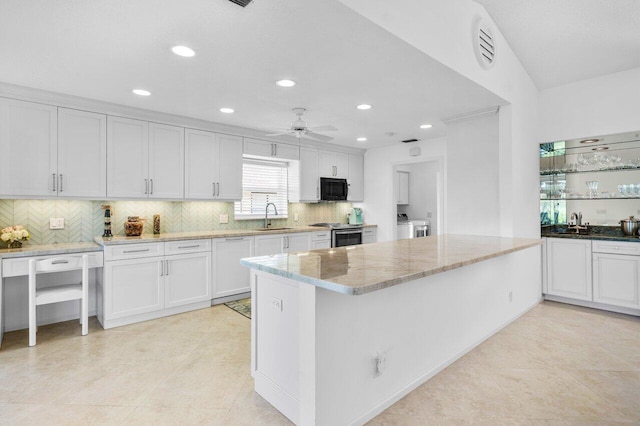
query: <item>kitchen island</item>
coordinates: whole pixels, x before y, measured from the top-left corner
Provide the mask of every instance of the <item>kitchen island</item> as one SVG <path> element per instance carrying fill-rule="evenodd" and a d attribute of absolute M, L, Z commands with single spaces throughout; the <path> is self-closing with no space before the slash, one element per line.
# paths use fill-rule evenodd
<path fill-rule="evenodd" d="M 252 374 L 255 380 L 255 390 L 296 424 L 311 425 L 363 424 L 375 416 L 532 307 L 541 300 L 540 276 L 541 272 L 540 240 L 453 235 L 446 235 L 245 259 L 240 262 L 252 270 Z"/>

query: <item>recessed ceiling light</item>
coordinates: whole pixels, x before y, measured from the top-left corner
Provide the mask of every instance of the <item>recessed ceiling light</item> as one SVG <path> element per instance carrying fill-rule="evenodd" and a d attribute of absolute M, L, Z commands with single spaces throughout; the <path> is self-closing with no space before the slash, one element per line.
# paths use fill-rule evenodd
<path fill-rule="evenodd" d="M 295 86 L 296 82 L 291 80 L 285 79 L 275 82 L 277 83 L 275 84 L 281 87 L 291 87 Z"/>
<path fill-rule="evenodd" d="M 234 109 L 226 107 L 222 107 L 224 108 L 220 108 L 220 111 L 224 113 L 229 114 L 234 113 Z"/>
<path fill-rule="evenodd" d="M 599 141 L 599 139 L 595 138 L 592 138 L 590 139 L 581 140 L 580 143 L 582 144 L 588 144 L 595 143 Z"/>
<path fill-rule="evenodd" d="M 358 137 L 357 140 L 359 142 L 363 142 L 367 141 L 367 138 L 365 137 Z"/>
<path fill-rule="evenodd" d="M 432 127 L 432 125 L 430 124 L 424 124 L 420 125 L 420 128 L 423 129 L 428 129 Z"/>
<path fill-rule="evenodd" d="M 151 94 L 152 93 L 148 91 L 143 89 L 135 89 L 131 91 L 133 92 L 133 93 L 140 96 L 150 96 Z"/>
<path fill-rule="evenodd" d="M 367 110 L 372 108 L 372 106 L 368 104 L 361 104 L 357 106 L 357 109 L 362 110 Z"/>
<path fill-rule="evenodd" d="M 194 50 L 188 47 L 178 45 L 180 46 L 174 46 L 172 49 L 173 53 L 180 56 L 185 57 L 193 57 L 195 54 Z"/>

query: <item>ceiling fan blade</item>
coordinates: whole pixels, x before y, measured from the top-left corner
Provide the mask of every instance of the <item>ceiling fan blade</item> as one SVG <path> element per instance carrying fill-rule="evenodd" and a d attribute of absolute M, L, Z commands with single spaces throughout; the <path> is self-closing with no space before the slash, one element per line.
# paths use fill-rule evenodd
<path fill-rule="evenodd" d="M 282 132 L 273 134 L 268 134 L 264 136 L 276 136 L 287 135 L 291 133 L 290 131 L 284 131 L 286 132 Z"/>
<path fill-rule="evenodd" d="M 320 125 L 322 126 L 317 126 L 311 127 L 308 129 L 314 132 L 336 131 L 338 131 L 338 129 L 331 125 Z"/>
<path fill-rule="evenodd" d="M 322 142 L 328 142 L 334 139 L 333 137 L 328 136 L 316 133 L 309 131 L 307 131 L 302 137 Z"/>

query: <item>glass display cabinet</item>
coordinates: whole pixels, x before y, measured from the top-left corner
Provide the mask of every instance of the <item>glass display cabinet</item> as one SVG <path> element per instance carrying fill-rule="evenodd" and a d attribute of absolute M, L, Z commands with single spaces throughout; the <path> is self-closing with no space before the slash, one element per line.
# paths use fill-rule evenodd
<path fill-rule="evenodd" d="M 640 132 L 629 133 L 553 142 L 540 144 L 540 220 L 542 225 L 566 224 L 568 216 L 573 212 L 582 212 L 586 222 L 593 224 L 614 225 L 620 220 L 631 215 L 640 215 Z"/>

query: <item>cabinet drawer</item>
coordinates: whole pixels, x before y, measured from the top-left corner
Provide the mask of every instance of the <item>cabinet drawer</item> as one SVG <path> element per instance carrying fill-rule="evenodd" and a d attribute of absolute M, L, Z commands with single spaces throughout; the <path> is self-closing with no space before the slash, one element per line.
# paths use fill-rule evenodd
<path fill-rule="evenodd" d="M 167 242 L 165 244 L 165 255 L 170 255 L 179 254 L 200 252 L 211 251 L 211 239 L 202 239 L 198 240 L 187 240 Z"/>
<path fill-rule="evenodd" d="M 164 255 L 164 243 L 160 242 L 155 243 L 145 243 L 127 244 L 108 246 L 105 247 L 104 258 L 105 261 L 119 260 L 139 258 L 158 256 Z"/>
<path fill-rule="evenodd" d="M 330 240 L 331 238 L 331 232 L 332 231 L 329 230 L 325 231 L 316 231 L 312 233 L 312 241 L 325 240 Z"/>
<path fill-rule="evenodd" d="M 377 229 L 375 228 L 363 228 L 363 236 L 375 236 L 377 232 Z"/>
<path fill-rule="evenodd" d="M 61 255 L 38 256 L 17 258 L 4 259 L 2 262 L 2 276 L 6 277 L 25 276 L 29 274 L 28 268 L 29 260 L 34 259 L 38 260 L 55 258 L 76 257 L 80 257 L 86 253 L 89 257 L 89 268 L 103 267 L 103 253 L 101 252 L 74 253 Z"/>
<path fill-rule="evenodd" d="M 606 241 L 597 241 L 593 240 L 592 251 L 600 253 L 621 254 L 640 255 L 640 242 L 628 242 Z"/>

